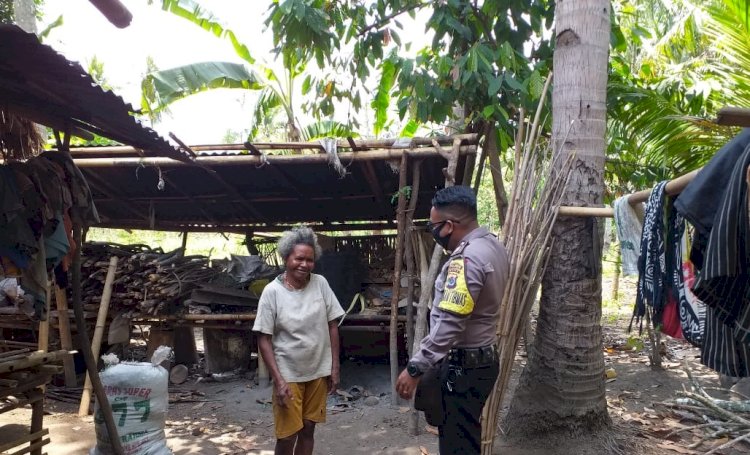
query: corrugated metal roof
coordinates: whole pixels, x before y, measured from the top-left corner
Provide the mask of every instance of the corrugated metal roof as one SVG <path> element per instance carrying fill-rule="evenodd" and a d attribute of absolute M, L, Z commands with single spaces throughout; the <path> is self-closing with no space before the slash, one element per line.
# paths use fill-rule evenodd
<path fill-rule="evenodd" d="M 27 33 L 15 25 L 0 25 L 0 104 L 36 122 L 61 130 L 79 129 L 94 133 L 143 150 L 145 156 L 163 156 L 187 162 L 191 159 L 189 155 L 177 149 L 151 129 L 142 125 L 131 114 L 133 108 L 120 97 L 99 87 L 79 64 L 68 60 L 49 46 L 41 44 L 35 34 Z"/>
<path fill-rule="evenodd" d="M 212 231 L 237 232 L 282 230 L 297 223 L 312 224 L 319 230 L 366 230 L 395 228 L 397 191 L 399 186 L 398 158 L 353 161 L 341 158 L 347 172 L 342 178 L 328 162 L 297 155 L 259 165 L 259 159 L 243 156 L 228 156 L 199 159 L 196 165 L 172 165 L 135 159 L 73 159 L 88 179 L 104 227 L 185 231 Z M 432 197 L 436 190 L 444 186 L 445 159 L 434 154 L 421 157 L 421 178 L 414 219 L 427 219 Z M 467 157 L 463 155 L 459 158 L 456 183 L 461 184 Z M 407 185 L 412 185 L 414 159 L 410 159 Z M 358 227 L 356 223 L 367 223 L 367 227 Z"/>

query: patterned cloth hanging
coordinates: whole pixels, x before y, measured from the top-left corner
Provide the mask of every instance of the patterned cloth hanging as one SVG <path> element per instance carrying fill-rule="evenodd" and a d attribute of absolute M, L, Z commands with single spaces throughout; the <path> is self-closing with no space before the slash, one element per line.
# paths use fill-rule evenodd
<path fill-rule="evenodd" d="M 634 317 L 640 321 L 647 311 L 646 304 L 650 307 L 653 315 L 652 319 L 655 326 L 661 324 L 661 317 L 666 301 L 665 284 L 667 280 L 666 267 L 664 228 L 664 205 L 666 180 L 657 184 L 652 191 L 646 204 L 643 229 L 641 240 L 641 252 L 638 263 L 639 277 L 637 287 L 637 292 Z"/>

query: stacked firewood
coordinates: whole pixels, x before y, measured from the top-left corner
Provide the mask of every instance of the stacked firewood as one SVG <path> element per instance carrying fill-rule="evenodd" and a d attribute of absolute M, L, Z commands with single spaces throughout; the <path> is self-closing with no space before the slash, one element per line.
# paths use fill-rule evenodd
<path fill-rule="evenodd" d="M 86 309 L 98 307 L 103 290 L 110 257 L 115 256 L 119 258 L 112 291 L 111 312 L 126 312 L 137 315 L 173 314 L 187 312 L 184 303 L 194 288 L 206 283 L 215 283 L 228 287 L 238 287 L 238 283 L 220 268 L 211 266 L 207 257 L 199 255 L 185 256 L 182 248 L 166 253 L 159 249 L 153 249 L 144 245 L 127 245 L 96 243 L 86 243 L 83 250 L 82 274 L 83 300 Z"/>

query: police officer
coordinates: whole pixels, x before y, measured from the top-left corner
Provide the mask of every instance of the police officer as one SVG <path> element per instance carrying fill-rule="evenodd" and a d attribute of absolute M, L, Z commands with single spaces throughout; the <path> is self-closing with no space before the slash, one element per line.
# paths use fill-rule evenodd
<path fill-rule="evenodd" d="M 452 253 L 435 281 L 435 293 L 430 318 L 430 331 L 398 379 L 395 389 L 403 399 L 411 399 L 424 371 L 433 368 L 441 368 L 441 389 L 444 411 L 443 423 L 438 425 L 440 454 L 479 454 L 481 449 L 481 412 L 500 372 L 496 348 L 496 326 L 499 309 L 509 273 L 509 264 L 506 250 L 497 237 L 478 225 L 476 197 L 470 187 L 454 186 L 439 190 L 433 198 L 428 227 L 437 243 Z"/>

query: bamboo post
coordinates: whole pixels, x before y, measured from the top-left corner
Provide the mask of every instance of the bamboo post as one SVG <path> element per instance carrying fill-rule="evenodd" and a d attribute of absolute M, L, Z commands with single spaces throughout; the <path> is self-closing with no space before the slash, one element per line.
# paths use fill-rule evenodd
<path fill-rule="evenodd" d="M 433 286 L 432 286 L 437 276 L 443 249 L 440 245 L 435 244 L 429 265 L 430 266 L 422 268 L 421 280 L 420 297 L 415 325 L 412 352 L 416 352 L 419 348 L 422 340 L 426 334 L 427 318 L 428 305 L 432 297 Z M 455 172 L 459 155 L 458 150 L 460 142 L 454 142 L 454 147 L 452 153 L 447 153 L 440 148 L 441 155 L 448 160 L 448 166 L 444 169 L 445 181 L 445 187 L 453 186 L 455 179 L 455 175 L 449 174 L 451 169 Z M 419 412 L 412 406 L 409 425 L 409 430 L 412 435 L 419 435 Z M 422 259 L 426 259 L 424 252 L 420 250 Z"/>
<path fill-rule="evenodd" d="M 418 198 L 421 176 L 420 172 L 422 161 L 417 159 L 414 164 L 412 183 L 412 187 L 408 210 L 406 214 L 405 238 L 406 258 L 406 262 L 408 281 L 406 315 L 407 319 L 405 336 L 408 356 L 412 355 L 413 333 L 413 324 L 414 320 L 413 309 L 413 298 L 415 283 L 415 265 L 414 244 L 413 217 Z"/>
<path fill-rule="evenodd" d="M 401 283 L 400 282 L 403 265 L 404 237 L 406 210 L 406 196 L 404 191 L 407 183 L 407 177 L 408 155 L 404 154 L 401 159 L 399 175 L 399 181 L 397 217 L 397 233 L 395 263 L 391 303 L 390 325 L 389 344 L 392 406 L 396 406 L 399 402 L 399 396 L 396 390 L 396 385 L 398 374 L 398 346 L 397 342 L 398 336 L 397 328 L 398 314 L 398 307 Z"/>
<path fill-rule="evenodd" d="M 77 246 L 74 256 L 72 267 L 72 286 L 73 306 L 77 328 L 78 343 L 83 354 L 89 376 L 98 401 L 101 413 L 104 419 L 108 435 L 114 455 L 124 455 L 124 451 L 120 440 L 110 404 L 98 374 L 96 359 L 91 351 L 85 321 L 81 295 L 81 274 L 82 226 L 78 223 L 74 223 L 73 231 L 74 241 Z"/>
<path fill-rule="evenodd" d="M 39 324 L 38 337 L 38 350 L 40 351 L 47 352 L 49 347 L 49 338 L 50 316 L 50 304 L 51 294 L 49 280 L 47 280 L 43 315 L 46 319 L 41 320 Z"/>
<path fill-rule="evenodd" d="M 55 286 L 55 300 L 58 313 L 58 322 L 60 342 L 62 350 L 72 350 L 72 341 L 68 311 L 68 304 L 65 290 Z M 65 356 L 63 360 L 65 383 L 68 388 L 76 387 L 77 383 L 74 360 L 72 356 Z"/>
<path fill-rule="evenodd" d="M 109 307 L 112 291 L 112 287 L 116 271 L 118 259 L 116 256 L 112 256 L 110 260 L 100 304 L 91 348 L 92 355 L 94 359 L 98 359 L 105 325 Z M 92 386 L 89 374 L 87 374 L 79 408 L 79 416 L 86 416 L 89 412 L 91 394 Z"/>

